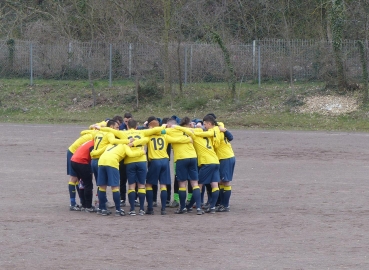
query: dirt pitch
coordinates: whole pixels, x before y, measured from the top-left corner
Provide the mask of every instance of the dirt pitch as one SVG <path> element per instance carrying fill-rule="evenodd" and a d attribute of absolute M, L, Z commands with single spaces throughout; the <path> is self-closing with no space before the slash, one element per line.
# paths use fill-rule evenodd
<path fill-rule="evenodd" d="M 0 156 L 1 178 L 0 243 L 0 269 L 209 269 L 369 269 L 369 206 L 368 201 L 369 179 L 369 134 L 361 133 L 293 132 L 254 131 L 240 130 L 232 131 L 235 138 L 233 144 L 237 160 L 231 199 L 231 212 L 199 216 L 194 214 L 176 215 L 170 209 L 168 216 L 103 217 L 88 213 L 70 212 L 67 187 L 66 164 L 66 149 L 78 136 L 81 126 L 34 125 L 0 124 L 1 129 Z"/>

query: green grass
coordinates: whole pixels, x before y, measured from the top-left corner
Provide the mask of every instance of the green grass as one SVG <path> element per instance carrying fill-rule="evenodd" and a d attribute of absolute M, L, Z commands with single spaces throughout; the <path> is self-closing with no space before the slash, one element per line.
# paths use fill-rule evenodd
<path fill-rule="evenodd" d="M 35 80 L 33 86 L 29 86 L 29 80 L 23 79 L 0 79 L 0 122 L 70 124 L 79 124 L 88 125 L 116 115 L 122 115 L 126 112 L 131 112 L 138 121 L 142 123 L 151 115 L 163 118 L 175 115 L 180 117 L 201 118 L 207 113 L 212 112 L 216 114 L 218 118 L 227 123 L 227 127 L 255 129 L 351 131 L 369 131 L 368 119 L 369 111 L 368 106 L 362 106 L 358 111 L 348 114 L 336 116 L 326 116 L 315 113 L 304 114 L 295 112 L 295 108 L 303 104 L 303 97 L 317 95 L 327 94 L 323 83 L 315 82 L 296 83 L 292 89 L 287 83 L 263 83 L 261 87 L 253 83 L 247 83 L 237 84 L 236 101 L 230 98 L 228 86 L 226 83 L 209 83 L 193 84 L 184 86 L 182 96 L 180 96 L 178 85 L 173 85 L 173 91 L 172 95 L 163 96 L 163 86 L 155 83 L 148 84 L 142 83 L 138 109 L 136 105 L 135 82 L 130 80 L 114 81 L 111 88 L 106 80 L 94 81 L 94 88 L 96 95 L 96 103 L 94 107 L 92 91 L 89 81 Z M 356 96 L 360 101 L 360 93 L 348 93 Z"/>

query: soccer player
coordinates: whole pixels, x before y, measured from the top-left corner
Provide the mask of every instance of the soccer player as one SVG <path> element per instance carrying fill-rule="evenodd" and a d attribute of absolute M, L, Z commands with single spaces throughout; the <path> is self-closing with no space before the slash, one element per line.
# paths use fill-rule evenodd
<path fill-rule="evenodd" d="M 128 157 L 124 159 L 124 164 L 126 165 L 126 169 L 128 181 L 128 198 L 130 206 L 130 210 L 128 214 L 132 216 L 136 216 L 135 207 L 136 192 L 135 188 L 137 182 L 138 190 L 138 194 L 139 202 L 140 206 L 139 215 L 145 215 L 144 206 L 145 198 L 146 196 L 145 183 L 147 168 L 147 160 L 146 156 L 141 156 L 139 157 Z M 144 139 L 144 137 L 150 136 L 156 133 L 160 133 L 164 128 L 162 127 L 158 127 L 151 129 L 141 130 L 137 130 L 137 120 L 131 119 L 127 122 L 129 130 L 125 131 L 114 130 L 109 128 L 101 128 L 102 131 L 111 131 L 117 138 L 124 139 L 132 139 L 137 140 Z M 142 140 L 140 144 L 134 143 L 134 147 L 132 147 L 132 151 L 140 151 L 143 149 L 143 145 L 148 143 L 148 137 L 146 140 Z"/>
<path fill-rule="evenodd" d="M 87 130 L 81 132 L 81 136 L 76 140 L 70 146 L 67 151 L 67 173 L 70 177 L 69 181 L 68 182 L 68 187 L 70 199 L 70 210 L 73 211 L 80 211 L 80 207 L 76 204 L 76 189 L 79 194 L 78 183 L 79 179 L 78 178 L 75 171 L 73 169 L 71 165 L 71 159 L 76 150 L 84 143 L 90 140 L 92 140 L 94 135 L 95 131 Z"/>
<path fill-rule="evenodd" d="M 127 125 L 129 120 L 133 118 L 132 114 L 130 113 L 125 113 L 123 117 L 123 123 L 122 121 L 119 127 L 119 130 L 128 130 L 128 126 Z"/>
<path fill-rule="evenodd" d="M 192 187 L 192 200 L 196 202 L 197 208 L 197 214 L 200 215 L 202 214 L 201 205 L 201 194 L 199 185 L 198 181 L 199 177 L 198 172 L 198 161 L 196 151 L 192 143 L 182 144 L 173 143 L 172 145 L 174 153 L 174 161 L 176 164 L 176 174 L 179 186 L 178 194 L 179 194 L 180 205 L 178 210 L 174 213 L 181 214 L 187 213 L 190 208 L 186 208 L 186 188 L 187 182 L 189 179 Z M 192 126 L 190 118 L 185 117 L 180 121 L 181 128 L 186 127 L 186 128 L 178 130 L 174 129 L 167 129 L 166 131 L 169 135 L 174 136 L 189 136 L 184 131 L 191 133 L 188 128 Z M 176 120 L 172 120 L 168 122 L 168 127 L 176 127 Z M 192 136 L 193 140 L 195 138 Z"/>
<path fill-rule="evenodd" d="M 149 141 L 147 146 L 148 150 L 148 157 L 149 163 L 146 180 L 146 195 L 148 206 L 146 214 L 154 214 L 153 205 L 153 185 L 158 185 L 158 179 L 160 183 L 161 213 L 163 215 L 167 214 L 165 210 L 167 199 L 167 185 L 171 183 L 170 174 L 169 161 L 169 157 L 167 151 L 168 143 L 183 144 L 192 143 L 192 139 L 186 136 L 170 137 L 172 136 L 159 134 L 150 136 Z M 148 124 L 149 128 L 159 127 L 159 122 L 154 118 L 148 118 Z"/>
<path fill-rule="evenodd" d="M 108 145 L 104 153 L 100 156 L 98 164 L 98 175 L 97 184 L 99 187 L 99 208 L 98 213 L 104 216 L 108 215 L 109 213 L 106 208 L 106 190 L 107 186 L 111 186 L 113 194 L 113 198 L 115 205 L 116 210 L 115 213 L 116 216 L 124 216 L 125 214 L 124 210 L 120 207 L 120 197 L 119 184 L 120 180 L 119 173 L 119 162 L 127 156 L 133 158 L 143 156 L 146 154 L 144 150 L 140 149 L 136 151 L 133 151 L 128 147 L 134 145 L 131 142 L 128 146 L 124 144 L 120 144 Z"/>
<path fill-rule="evenodd" d="M 231 195 L 231 183 L 233 176 L 236 161 L 234 153 L 230 142 L 233 138 L 232 134 L 224 128 L 224 123 L 218 122 L 221 131 L 219 135 L 220 142 L 219 146 L 214 149 L 219 159 L 220 163 L 220 181 L 219 185 L 220 191 L 219 195 L 220 199 L 220 204 L 216 211 L 219 212 L 230 212 L 229 203 Z"/>
<path fill-rule="evenodd" d="M 216 122 L 213 116 L 209 115 L 206 115 L 203 120 L 203 124 L 207 131 L 203 131 L 200 127 L 193 130 L 179 126 L 175 126 L 175 128 L 184 132 L 188 135 L 192 137 L 194 145 L 197 155 L 199 170 L 199 182 L 200 190 L 204 184 L 210 184 L 212 188 L 211 198 L 212 198 L 210 206 L 204 211 L 207 213 L 212 213 L 212 214 L 216 212 L 215 206 L 217 199 L 219 195 L 219 188 L 218 184 L 220 180 L 219 167 L 219 160 L 215 152 L 214 147 L 218 146 L 220 142 L 218 137 L 220 131 L 218 127 L 216 127 Z M 192 207 L 194 200 L 192 200 L 188 206 L 187 204 L 187 209 Z M 196 200 L 196 206 L 198 203 Z"/>
<path fill-rule="evenodd" d="M 96 126 L 94 127 L 101 130 L 97 132 L 96 132 L 94 136 L 94 148 L 92 152 L 91 150 L 91 166 L 94 174 L 96 182 L 98 178 L 98 161 L 102 153 L 100 149 L 105 147 L 109 144 L 126 144 L 130 143 L 130 140 L 126 139 L 116 139 L 113 133 L 104 131 L 102 131 L 100 127 Z M 108 128 L 118 130 L 119 128 L 119 123 L 113 120 L 109 120 L 107 123 Z M 109 207 L 113 207 L 115 206 L 109 205 Z M 98 188 L 98 192 L 99 194 L 99 190 Z"/>
<path fill-rule="evenodd" d="M 82 202 L 82 206 L 81 210 L 85 210 L 85 212 L 95 212 L 96 210 L 92 205 L 93 189 L 92 176 L 92 172 L 90 163 L 91 159 L 90 154 L 94 146 L 94 141 L 90 140 L 83 144 L 76 150 L 71 159 L 71 165 L 76 174 L 77 178 L 83 183 L 83 192 L 79 192 L 83 199 Z"/>

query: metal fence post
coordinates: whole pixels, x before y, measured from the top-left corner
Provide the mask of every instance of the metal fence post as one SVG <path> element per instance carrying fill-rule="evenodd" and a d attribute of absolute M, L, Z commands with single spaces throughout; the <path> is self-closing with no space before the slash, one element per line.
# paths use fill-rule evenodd
<path fill-rule="evenodd" d="M 255 62 L 256 56 L 256 40 L 253 40 L 253 49 L 252 47 L 253 52 L 252 67 L 253 79 L 255 79 L 255 64 L 256 60 Z"/>
<path fill-rule="evenodd" d="M 33 86 L 33 46 L 31 42 L 30 47 L 30 85 Z"/>
<path fill-rule="evenodd" d="M 129 78 L 131 78 L 132 70 L 132 45 L 130 42 L 129 47 L 129 68 L 128 66 L 129 72 Z"/>
<path fill-rule="evenodd" d="M 192 83 L 192 74 L 193 64 L 192 60 L 193 54 L 193 46 L 191 43 L 190 52 L 190 83 Z"/>
<path fill-rule="evenodd" d="M 187 85 L 187 47 L 185 44 L 185 50 L 184 55 L 185 53 L 184 66 L 184 84 Z"/>
<path fill-rule="evenodd" d="M 112 44 L 110 44 L 109 49 L 109 87 L 113 86 L 112 85 Z"/>
<path fill-rule="evenodd" d="M 258 45 L 258 84 L 260 88 L 261 85 L 261 52 L 260 45 Z"/>

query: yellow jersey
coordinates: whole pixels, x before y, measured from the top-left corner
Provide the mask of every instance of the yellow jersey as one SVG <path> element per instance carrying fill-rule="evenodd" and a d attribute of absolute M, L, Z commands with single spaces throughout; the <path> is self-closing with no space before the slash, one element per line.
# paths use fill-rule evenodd
<path fill-rule="evenodd" d="M 90 131 L 82 134 L 85 134 L 81 136 L 76 140 L 74 142 L 68 149 L 71 153 L 74 153 L 77 149 L 80 146 L 86 142 L 92 140 L 94 135 L 92 134 L 95 134 Z M 81 133 L 81 135 L 83 131 L 84 132 L 83 130 Z"/>
<path fill-rule="evenodd" d="M 188 142 L 190 143 L 172 143 L 172 147 L 174 155 L 173 159 L 175 163 L 178 160 L 192 158 L 197 158 L 197 156 L 196 151 L 192 142 Z M 186 138 L 190 137 L 186 133 L 180 130 L 171 128 L 167 128 L 165 133 L 172 137 L 177 137 L 182 138 L 182 137 Z"/>
<path fill-rule="evenodd" d="M 100 150 L 109 144 L 128 144 L 130 140 L 124 139 L 126 140 L 116 139 L 113 133 L 109 132 L 98 131 L 95 135 L 93 139 L 94 139 L 94 147 L 93 152 L 92 150 L 90 154 L 92 159 L 98 159 L 101 155 L 103 152 Z"/>
<path fill-rule="evenodd" d="M 133 141 L 134 147 L 131 148 L 132 151 L 140 151 L 144 149 L 143 145 L 147 144 L 149 140 L 148 136 L 150 136 L 154 134 L 160 134 L 164 127 L 156 127 L 151 129 L 141 130 L 134 129 L 124 130 L 116 130 L 106 127 L 105 128 L 101 128 L 101 130 L 105 131 L 109 130 L 110 131 L 117 137 L 121 139 L 125 139 L 129 141 L 129 139 L 133 138 L 135 139 L 134 143 Z M 147 162 L 147 158 L 145 154 L 144 156 L 134 157 L 126 157 L 124 160 L 124 164 L 127 164 L 137 162 Z"/>
<path fill-rule="evenodd" d="M 188 135 L 192 137 L 194 146 L 197 154 L 198 166 L 210 164 L 219 164 L 219 160 L 215 152 L 213 144 L 216 139 L 216 133 L 215 129 L 211 129 L 204 131 L 200 128 L 193 129 L 194 133 L 192 133 L 191 129 L 178 126 L 174 128 L 184 132 Z"/>
<path fill-rule="evenodd" d="M 218 160 L 231 158 L 235 156 L 233 150 L 232 146 L 230 142 L 224 134 L 224 132 L 220 132 L 219 135 L 219 146 L 216 147 L 215 150 L 216 153 L 219 159 Z M 218 124 L 219 126 L 224 128 L 224 124 L 222 122 L 218 122 Z"/>
<path fill-rule="evenodd" d="M 130 147 L 124 144 L 109 144 L 106 148 L 105 152 L 100 156 L 98 163 L 98 165 L 107 166 L 113 167 L 119 170 L 119 164 L 126 156 L 133 157 L 145 156 L 145 151 L 142 150 L 138 151 L 132 151 Z"/>
<path fill-rule="evenodd" d="M 149 141 L 147 145 L 148 151 L 148 156 L 149 160 L 156 159 L 169 158 L 167 151 L 167 147 L 170 142 L 172 145 L 183 144 L 191 143 L 192 146 L 191 139 L 187 136 L 181 136 L 173 137 L 168 135 L 164 135 L 160 134 L 162 135 L 153 135 L 149 137 Z"/>

